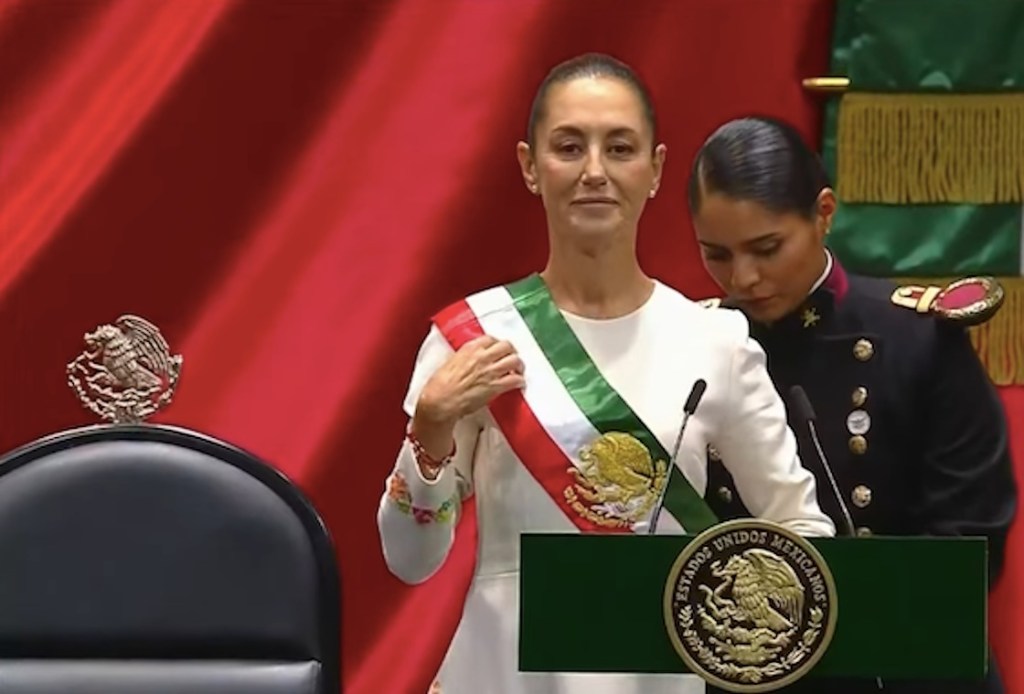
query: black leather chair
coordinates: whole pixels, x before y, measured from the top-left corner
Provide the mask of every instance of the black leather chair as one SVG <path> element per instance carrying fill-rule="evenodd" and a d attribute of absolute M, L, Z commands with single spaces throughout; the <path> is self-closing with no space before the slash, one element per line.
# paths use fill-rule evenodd
<path fill-rule="evenodd" d="M 330 535 L 313 507 L 284 476 L 244 451 L 193 431 L 154 425 L 103 425 L 61 432 L 18 449 L 0 459 L 0 694 L 336 694 L 340 689 L 340 611 L 338 570 Z"/>

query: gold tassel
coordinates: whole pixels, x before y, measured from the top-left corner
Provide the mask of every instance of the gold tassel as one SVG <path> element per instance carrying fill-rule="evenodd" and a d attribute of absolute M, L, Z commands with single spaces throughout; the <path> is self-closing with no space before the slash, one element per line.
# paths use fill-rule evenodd
<path fill-rule="evenodd" d="M 1024 277 L 1000 277 L 999 281 L 1005 292 L 1004 303 L 996 314 L 983 324 L 970 328 L 969 332 L 973 345 L 992 380 L 997 386 L 1024 385 Z M 924 286 L 935 285 L 946 286 L 956 278 L 901 278 L 894 281 L 900 284 L 910 284 Z"/>
<path fill-rule="evenodd" d="M 1024 201 L 1024 92 L 979 94 L 894 94 L 850 92 L 840 98 L 837 143 L 837 177 L 839 197 L 846 203 L 912 203 L 1008 203 Z"/>

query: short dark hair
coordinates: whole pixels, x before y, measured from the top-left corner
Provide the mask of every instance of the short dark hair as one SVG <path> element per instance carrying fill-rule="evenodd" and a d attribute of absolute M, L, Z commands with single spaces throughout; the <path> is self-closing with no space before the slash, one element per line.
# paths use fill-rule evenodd
<path fill-rule="evenodd" d="M 547 97 L 551 87 L 557 84 L 584 77 L 602 77 L 618 79 L 632 88 L 640 100 L 643 108 L 645 118 L 651 130 L 653 139 L 656 139 L 656 117 L 652 99 L 649 91 L 632 68 L 623 62 L 609 55 L 598 53 L 587 53 L 563 62 L 553 68 L 539 86 L 531 106 L 527 132 L 527 141 L 533 147 L 536 126 L 546 115 Z"/>
<path fill-rule="evenodd" d="M 733 120 L 721 126 L 705 141 L 694 160 L 688 190 L 691 213 L 698 214 L 704 193 L 718 193 L 734 199 L 757 202 L 775 213 L 795 213 L 807 218 L 813 218 L 819 193 L 830 184 L 821 159 L 806 144 L 797 129 L 780 120 L 761 116 L 755 116 Z"/>

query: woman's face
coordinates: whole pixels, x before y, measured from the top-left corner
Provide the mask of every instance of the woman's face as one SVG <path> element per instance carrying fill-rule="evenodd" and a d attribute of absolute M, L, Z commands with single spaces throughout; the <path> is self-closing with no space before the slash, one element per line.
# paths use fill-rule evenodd
<path fill-rule="evenodd" d="M 603 77 L 583 77 L 552 85 L 547 94 L 543 117 L 536 123 L 533 146 L 519 142 L 518 154 L 524 178 L 529 189 L 543 199 L 551 232 L 585 242 L 635 234 L 637 224 L 647 201 L 657 189 L 665 156 L 665 146 L 653 147 L 653 135 L 640 98 L 632 86 L 620 79 Z"/>
<path fill-rule="evenodd" d="M 716 193 L 705 194 L 693 222 L 705 267 L 717 283 L 746 314 L 757 322 L 771 322 L 786 316 L 802 304 L 824 267 L 824 241 L 836 204 L 833 192 L 825 187 L 818 196 L 816 213 L 810 219 L 797 213 L 775 213 L 757 202 L 740 200 Z"/>

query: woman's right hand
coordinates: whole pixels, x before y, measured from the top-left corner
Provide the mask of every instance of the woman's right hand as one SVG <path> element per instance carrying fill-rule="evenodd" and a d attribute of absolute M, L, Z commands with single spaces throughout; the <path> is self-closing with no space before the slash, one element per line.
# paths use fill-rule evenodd
<path fill-rule="evenodd" d="M 485 406 L 497 395 L 524 386 L 523 364 L 510 342 L 498 340 L 490 335 L 484 335 L 467 342 L 452 355 L 432 376 L 424 386 L 418 401 L 417 414 L 421 413 L 426 420 L 436 422 L 453 422 Z"/>
<path fill-rule="evenodd" d="M 467 342 L 454 353 L 426 382 L 419 397 L 412 425 L 413 432 L 430 456 L 439 459 L 449 453 L 455 424 L 461 418 L 485 406 L 495 397 L 505 392 L 524 386 L 523 364 L 511 343 L 484 334 Z"/>

